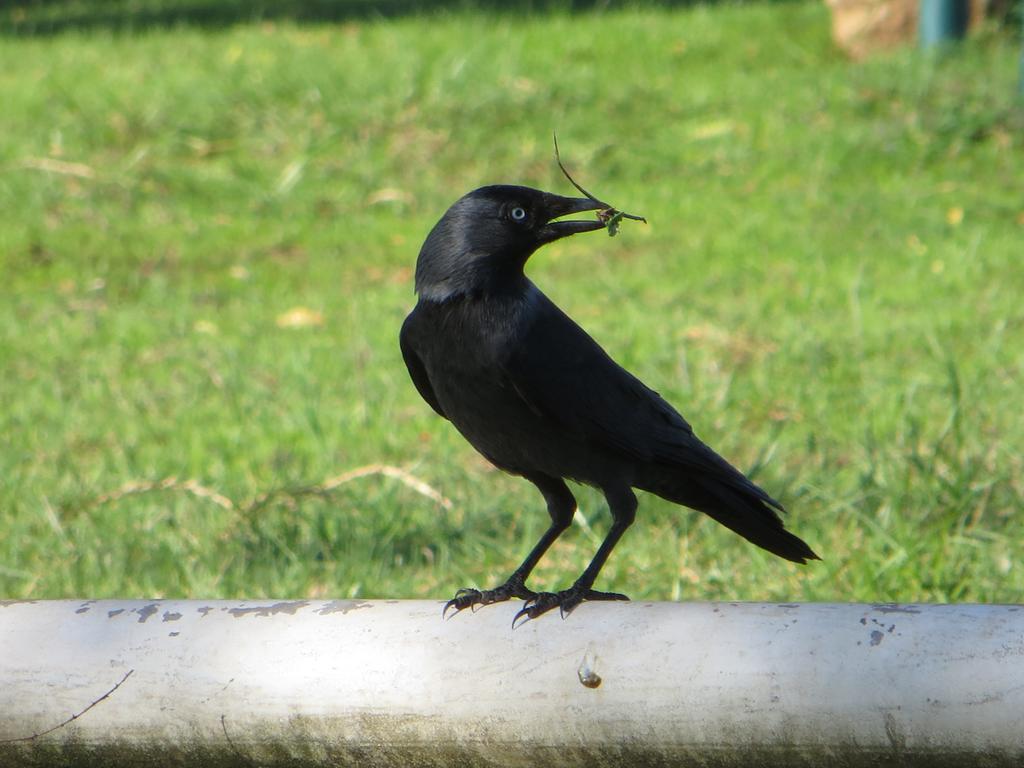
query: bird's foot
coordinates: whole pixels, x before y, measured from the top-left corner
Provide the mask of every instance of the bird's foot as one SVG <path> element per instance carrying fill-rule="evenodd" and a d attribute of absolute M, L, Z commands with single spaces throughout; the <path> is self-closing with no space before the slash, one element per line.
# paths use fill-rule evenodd
<path fill-rule="evenodd" d="M 629 601 L 628 597 L 624 594 L 597 591 L 574 584 L 568 589 L 556 593 L 544 592 L 538 593 L 528 600 L 524 606 L 516 615 L 513 620 L 513 628 L 521 621 L 534 619 L 551 610 L 557 606 L 563 619 L 583 601 Z"/>
<path fill-rule="evenodd" d="M 469 588 L 459 589 L 453 598 L 446 603 L 443 609 L 443 616 L 447 616 L 449 609 L 455 608 L 452 616 L 467 608 L 474 609 L 478 606 L 506 601 L 514 597 L 526 600 L 533 600 L 537 594 L 525 587 L 521 580 L 514 577 L 494 589 L 480 590 Z"/>

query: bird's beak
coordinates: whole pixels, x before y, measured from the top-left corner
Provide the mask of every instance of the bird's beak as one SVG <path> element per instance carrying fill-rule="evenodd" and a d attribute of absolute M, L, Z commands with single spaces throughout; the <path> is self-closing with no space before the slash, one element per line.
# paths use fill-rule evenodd
<path fill-rule="evenodd" d="M 605 223 L 596 218 L 592 220 L 555 220 L 562 216 L 588 211 L 607 209 L 611 207 L 604 203 L 590 198 L 570 198 L 547 194 L 544 208 L 548 215 L 548 223 L 540 229 L 539 235 L 542 243 L 548 243 L 566 236 L 605 228 Z"/>

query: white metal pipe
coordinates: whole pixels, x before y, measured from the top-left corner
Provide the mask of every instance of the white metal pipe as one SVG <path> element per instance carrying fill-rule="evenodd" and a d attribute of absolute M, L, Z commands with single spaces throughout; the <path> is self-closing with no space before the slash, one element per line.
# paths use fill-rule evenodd
<path fill-rule="evenodd" d="M 676 765 L 733 766 L 1024 765 L 1024 608 L 1018 606 L 693 603 L 585 603 L 564 621 L 553 613 L 512 629 L 515 602 L 441 619 L 441 603 L 421 601 L 101 601 L 0 601 L 0 766 L 121 765 L 340 765 L 367 766 L 450 765 Z"/>

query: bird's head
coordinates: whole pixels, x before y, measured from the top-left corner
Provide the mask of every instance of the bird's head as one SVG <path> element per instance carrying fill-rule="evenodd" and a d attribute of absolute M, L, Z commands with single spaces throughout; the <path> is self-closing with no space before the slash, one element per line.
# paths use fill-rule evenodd
<path fill-rule="evenodd" d="M 569 198 L 522 186 L 495 185 L 475 189 L 454 203 L 430 232 L 420 251 L 416 268 L 416 290 L 422 299 L 442 301 L 461 295 L 485 295 L 511 289 L 521 283 L 525 262 L 541 246 L 570 235 L 605 228 L 601 220 L 561 220 L 562 215 L 609 208 L 604 203 L 588 198 Z"/>

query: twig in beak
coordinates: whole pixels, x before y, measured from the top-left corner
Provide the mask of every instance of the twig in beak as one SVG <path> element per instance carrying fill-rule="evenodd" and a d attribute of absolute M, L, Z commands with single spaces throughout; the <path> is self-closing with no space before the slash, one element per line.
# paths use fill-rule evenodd
<path fill-rule="evenodd" d="M 597 214 L 598 219 L 605 224 L 610 237 L 616 236 L 621 220 L 626 219 L 640 221 L 647 224 L 646 218 L 621 211 L 611 206 L 597 198 L 575 181 L 561 161 L 557 139 L 557 135 L 553 131 L 553 137 L 556 162 L 562 172 L 572 185 L 583 195 L 603 207 Z"/>

